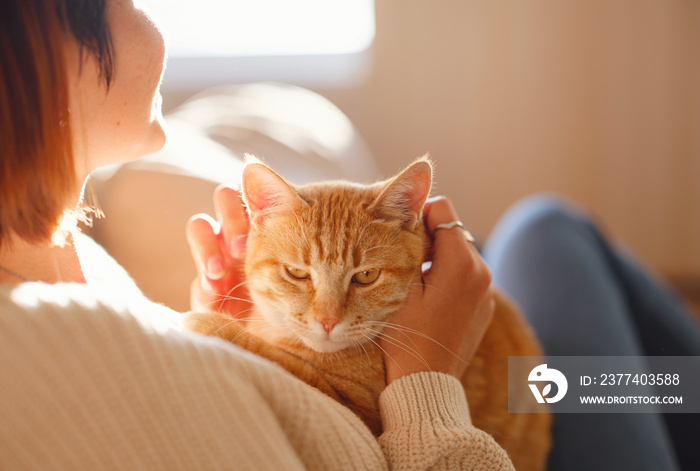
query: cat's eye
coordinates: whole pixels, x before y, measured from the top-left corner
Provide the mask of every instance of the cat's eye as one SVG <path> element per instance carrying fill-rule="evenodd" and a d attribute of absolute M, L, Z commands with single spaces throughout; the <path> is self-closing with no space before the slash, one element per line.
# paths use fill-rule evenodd
<path fill-rule="evenodd" d="M 310 274 L 307 272 L 303 270 L 295 268 L 287 267 L 286 270 L 289 275 L 290 276 L 295 279 L 300 280 L 306 279 L 310 278 Z"/>
<path fill-rule="evenodd" d="M 352 281 L 358 284 L 363 285 L 368 285 L 376 281 L 380 274 L 380 269 L 374 269 L 372 270 L 365 270 L 355 274 L 352 278 Z"/>

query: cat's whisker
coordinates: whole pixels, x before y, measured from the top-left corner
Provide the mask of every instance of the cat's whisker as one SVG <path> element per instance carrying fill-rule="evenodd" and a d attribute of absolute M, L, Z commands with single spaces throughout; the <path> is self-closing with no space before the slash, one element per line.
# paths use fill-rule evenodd
<path fill-rule="evenodd" d="M 230 293 L 243 286 L 247 284 L 249 284 L 249 282 L 248 280 L 244 280 L 233 287 L 227 292 Z"/>
<path fill-rule="evenodd" d="M 224 301 L 227 299 L 225 295 L 215 295 L 215 299 L 206 303 L 206 306 L 211 308 L 211 310 L 215 311 L 219 310 L 215 307 L 218 306 L 222 306 Z"/>
<path fill-rule="evenodd" d="M 235 344 L 238 340 L 240 338 L 245 335 L 251 335 L 251 334 L 248 327 L 244 327 L 237 335 L 233 337 L 230 341 Z"/>
<path fill-rule="evenodd" d="M 441 289 L 436 286 L 432 285 L 428 285 L 424 284 L 413 283 L 413 285 L 419 285 L 424 287 L 425 288 L 429 288 L 435 290 L 444 295 L 446 295 L 445 291 Z"/>
<path fill-rule="evenodd" d="M 240 319 L 232 318 L 227 322 L 211 333 L 210 335 L 214 335 L 218 334 L 221 330 L 235 323 L 241 322 L 242 320 Z"/>
<path fill-rule="evenodd" d="M 242 315 L 253 312 L 255 312 L 255 308 L 253 307 L 249 308 L 239 312 L 238 311 L 238 316 L 240 316 L 242 318 L 246 319 L 247 322 L 252 320 L 253 319 L 248 319 Z"/>
<path fill-rule="evenodd" d="M 380 324 L 382 324 L 380 329 L 374 329 L 378 336 L 384 334 L 385 336 L 389 334 L 385 332 L 386 325 L 387 324 L 383 322 Z M 418 351 L 418 347 L 413 339 L 404 332 L 400 331 L 399 332 L 403 333 L 407 340 L 408 341 L 410 341 L 416 351 Z"/>
<path fill-rule="evenodd" d="M 227 297 L 233 292 L 243 286 L 250 283 L 246 280 L 239 283 L 230 289 L 228 291 L 226 294 L 215 294 L 215 296 L 223 297 Z"/>
<path fill-rule="evenodd" d="M 370 356 L 367 350 L 364 345 L 364 342 L 361 342 L 357 341 L 352 345 L 357 349 L 361 348 L 365 354 L 366 357 L 371 368 L 372 364 L 372 361 Z"/>
<path fill-rule="evenodd" d="M 363 326 L 363 330 L 369 330 L 375 334 L 375 337 L 382 333 L 382 327 L 376 328 L 373 326 L 375 325 L 368 322 Z"/>
<path fill-rule="evenodd" d="M 218 300 L 212 302 L 220 302 L 226 300 L 235 300 L 252 304 L 254 302 L 249 299 L 233 296 L 231 295 L 235 290 L 248 283 L 247 281 L 240 283 L 234 287 L 230 289 L 227 293 L 223 294 L 215 294 L 214 296 L 218 298 Z"/>
<path fill-rule="evenodd" d="M 267 331 L 272 331 L 272 327 L 263 319 L 248 319 L 245 325 L 241 331 L 231 340 L 234 344 L 242 335 L 251 335 L 255 336 L 257 332 L 258 333 L 264 333 Z M 252 331 L 255 329 L 255 332 Z"/>
<path fill-rule="evenodd" d="M 468 363 L 454 352 L 441 343 L 436 340 L 430 336 L 420 331 L 397 324 L 389 322 L 383 321 L 381 322 L 377 321 L 373 321 L 377 324 L 382 324 L 383 328 L 393 329 L 402 333 L 408 338 L 410 338 L 408 334 L 412 334 L 430 341 L 434 343 L 442 348 L 463 363 Z"/>
<path fill-rule="evenodd" d="M 279 339 L 278 344 L 282 344 L 290 348 L 294 348 L 298 346 L 301 341 L 300 339 L 292 336 L 288 336 L 290 337 L 285 337 L 281 339 Z"/>
<path fill-rule="evenodd" d="M 404 376 L 405 372 L 398 362 L 392 358 L 380 344 L 372 338 L 368 336 L 364 335 L 368 340 L 374 344 L 383 352 L 385 356 L 393 362 L 399 369 Z"/>
<path fill-rule="evenodd" d="M 246 303 L 253 304 L 253 302 L 247 299 L 226 295 L 217 295 L 219 299 L 210 302 L 208 303 L 209 305 L 217 303 L 220 303 L 224 301 L 229 301 L 227 300 L 246 302 Z"/>
<path fill-rule="evenodd" d="M 399 340 L 386 334 L 387 333 L 382 333 L 382 339 L 386 342 L 391 344 L 410 354 L 420 361 L 426 368 L 431 369 L 429 364 L 425 360 L 418 350 Z"/>
<path fill-rule="evenodd" d="M 244 323 L 244 330 L 246 330 L 253 324 L 258 320 L 254 319 L 249 319 L 244 316 L 242 317 L 231 317 L 230 320 L 221 326 L 210 335 L 215 335 L 223 329 L 235 323 Z M 245 310 L 238 313 L 239 316 L 254 311 L 254 309 L 250 308 L 252 309 Z"/>
<path fill-rule="evenodd" d="M 248 299 L 229 295 L 220 295 L 219 298 L 220 298 L 219 302 L 224 301 L 229 301 L 227 300 L 244 302 L 246 303 L 253 304 L 253 301 L 252 301 Z"/>
<path fill-rule="evenodd" d="M 394 337 L 390 336 L 385 332 L 381 330 L 372 330 L 375 334 L 380 334 L 382 338 L 385 341 L 410 354 L 419 360 L 429 369 L 431 368 L 417 349 L 411 347 L 407 344 Z M 366 338 L 370 338 L 369 336 L 365 335 Z"/>

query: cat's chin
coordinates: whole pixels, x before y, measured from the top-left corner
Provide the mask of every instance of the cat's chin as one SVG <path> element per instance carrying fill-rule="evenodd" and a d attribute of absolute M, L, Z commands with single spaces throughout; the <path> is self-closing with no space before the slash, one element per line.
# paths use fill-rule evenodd
<path fill-rule="evenodd" d="M 335 341 L 328 339 L 319 340 L 301 337 L 302 342 L 309 348 L 317 352 L 322 353 L 334 353 L 349 347 L 354 343 L 350 342 L 341 342 Z"/>

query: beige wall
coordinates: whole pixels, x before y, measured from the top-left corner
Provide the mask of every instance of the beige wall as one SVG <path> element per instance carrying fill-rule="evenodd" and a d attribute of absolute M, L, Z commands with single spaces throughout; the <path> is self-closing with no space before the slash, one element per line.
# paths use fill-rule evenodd
<path fill-rule="evenodd" d="M 700 2 L 691 0 L 376 0 L 377 24 L 373 70 L 366 84 L 346 90 L 317 90 L 340 107 L 356 124 L 386 173 L 391 174 L 428 150 L 438 162 L 437 192 L 452 196 L 463 220 L 484 237 L 504 210 L 518 199 L 533 192 L 555 191 L 573 198 L 590 210 L 612 236 L 623 240 L 649 264 L 674 277 L 688 277 L 698 290 L 700 283 Z M 165 98 L 172 106 L 185 97 L 181 94 Z"/>
<path fill-rule="evenodd" d="M 438 192 L 452 196 L 463 219 L 484 236 L 490 231 L 500 214 L 518 198 L 537 191 L 556 191 L 576 199 L 596 215 L 611 235 L 622 239 L 649 263 L 671 276 L 700 276 L 700 38 L 700 1 L 582 0 L 479 0 L 377 0 L 377 33 L 374 51 L 374 69 L 366 84 L 350 90 L 318 90 L 344 110 L 356 124 L 387 173 L 394 172 L 415 157 L 429 150 L 438 162 Z"/>

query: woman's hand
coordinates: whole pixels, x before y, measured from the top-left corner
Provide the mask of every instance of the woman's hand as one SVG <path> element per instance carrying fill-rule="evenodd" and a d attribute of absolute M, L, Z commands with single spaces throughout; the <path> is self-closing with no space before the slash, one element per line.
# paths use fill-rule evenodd
<path fill-rule="evenodd" d="M 243 267 L 247 235 L 249 228 L 249 222 L 238 191 L 230 186 L 222 185 L 215 189 L 213 198 L 217 221 L 204 214 L 194 215 L 188 222 L 186 228 L 187 238 L 197 270 L 197 275 L 191 286 L 191 308 L 196 311 L 215 311 L 225 313 L 237 318 L 245 318 L 252 305 L 245 287 Z"/>
<path fill-rule="evenodd" d="M 386 326 L 380 341 L 385 357 L 387 384 L 407 374 L 423 371 L 439 371 L 458 377 L 463 375 L 493 317 L 494 301 L 490 287 L 491 277 L 490 271 L 472 243 L 468 242 L 460 228 L 434 230 L 438 224 L 447 223 L 458 219 L 452 204 L 444 196 L 427 201 L 424 210 L 424 219 L 429 235 L 434 233 L 431 268 L 416 280 L 406 303 L 392 318 L 390 322 L 401 327 Z"/>

